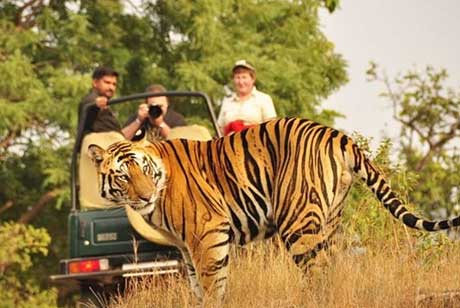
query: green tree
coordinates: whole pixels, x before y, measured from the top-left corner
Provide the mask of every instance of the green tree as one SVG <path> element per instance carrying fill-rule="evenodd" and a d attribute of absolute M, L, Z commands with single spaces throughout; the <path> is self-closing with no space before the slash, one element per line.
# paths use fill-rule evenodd
<path fill-rule="evenodd" d="M 0 240 L 2 249 L 0 251 L 0 307 L 55 307 L 56 303 L 56 294 L 55 290 L 41 290 L 37 286 L 37 278 L 18 274 L 23 272 L 32 266 L 32 255 L 38 254 L 47 255 L 50 238 L 45 229 L 13 223 L 5 223 L 0 225 Z"/>
<path fill-rule="evenodd" d="M 138 1 L 139 6 L 130 1 L 50 0 L 6 0 L 0 2 L 0 120 L 0 227 L 5 234 L 16 228 L 22 230 L 22 239 L 31 238 L 45 247 L 49 241 L 48 234 L 52 237 L 46 256 L 40 256 L 45 250 L 28 250 L 34 257 L 34 267 L 8 266 L 8 275 L 20 277 L 31 285 L 30 294 L 38 294 L 41 287 L 45 288 L 47 275 L 58 271 L 57 259 L 65 257 L 66 245 L 62 222 L 66 220 L 67 211 L 63 211 L 70 198 L 69 177 L 70 155 L 76 132 L 78 103 L 90 86 L 90 74 L 97 65 L 104 64 L 116 68 L 121 74 L 119 94 L 142 92 L 149 83 L 163 83 L 170 89 L 204 91 L 217 101 L 224 95 L 224 86 L 229 83 L 231 66 L 236 59 L 245 58 L 253 62 L 258 68 L 258 88 L 272 95 L 280 115 L 296 115 L 309 117 L 331 125 L 336 113 L 320 109 L 320 102 L 346 82 L 345 63 L 319 29 L 318 10 L 325 6 L 331 12 L 338 6 L 338 0 L 268 1 Z M 25 259 L 19 259 L 9 263 L 19 265 Z M 1 241 L 0 250 L 5 249 L 7 242 Z M 19 249 L 10 253 L 19 256 Z"/>
<path fill-rule="evenodd" d="M 384 83 L 385 90 L 381 95 L 389 100 L 393 109 L 393 118 L 401 124 L 401 129 L 399 141 L 400 158 L 406 165 L 408 169 L 414 171 L 418 176 L 418 182 L 410 196 L 410 200 L 427 211 L 443 208 L 447 209 L 447 212 L 458 211 L 460 192 L 457 185 L 460 181 L 460 166 L 458 142 L 460 137 L 460 93 L 446 86 L 448 75 L 446 70 L 427 66 L 423 71 L 411 70 L 396 77 L 392 80 L 383 72 L 381 72 L 375 63 L 371 63 L 368 73 L 370 80 Z"/>
<path fill-rule="evenodd" d="M 158 66 L 164 69 L 164 76 L 174 88 L 183 88 L 204 91 L 211 94 L 216 102 L 225 94 L 223 86 L 230 83 L 230 70 L 235 60 L 244 58 L 252 62 L 258 70 L 258 87 L 272 95 L 279 115 L 310 117 L 331 124 L 336 113 L 326 110 L 320 112 L 321 101 L 342 85 L 346 80 L 345 63 L 341 56 L 334 52 L 333 46 L 320 31 L 318 13 L 322 1 L 272 1 L 268 2 L 252 1 L 205 1 L 193 2 L 186 0 L 179 1 L 144 1 L 143 5 L 154 31 L 154 40 L 159 43 L 159 52 L 162 56 Z"/>

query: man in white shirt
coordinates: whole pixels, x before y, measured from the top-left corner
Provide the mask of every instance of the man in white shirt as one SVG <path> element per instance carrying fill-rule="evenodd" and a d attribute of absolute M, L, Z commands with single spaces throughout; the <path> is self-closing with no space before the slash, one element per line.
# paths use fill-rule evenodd
<path fill-rule="evenodd" d="M 256 75 L 256 71 L 254 67 L 245 60 L 238 60 L 235 64 L 232 70 L 232 75 L 235 91 L 232 95 L 228 96 L 223 99 L 221 109 L 217 120 L 220 129 L 226 135 L 242 130 L 256 124 L 258 124 L 277 117 L 272 99 L 269 95 L 259 91 L 255 88 Z"/>

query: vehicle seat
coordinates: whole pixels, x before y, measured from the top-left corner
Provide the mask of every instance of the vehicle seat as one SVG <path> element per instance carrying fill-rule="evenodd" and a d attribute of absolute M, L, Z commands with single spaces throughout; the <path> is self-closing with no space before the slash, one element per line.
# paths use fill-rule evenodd
<path fill-rule="evenodd" d="M 79 193 L 80 209 L 103 208 L 114 204 L 102 198 L 99 194 L 97 173 L 95 167 L 87 153 L 89 144 L 95 144 L 105 149 L 107 149 L 109 145 L 118 141 L 125 140 L 122 134 L 115 131 L 110 132 L 90 133 L 83 138 L 80 152 L 79 169 L 79 177 L 78 177 L 80 188 Z"/>
<path fill-rule="evenodd" d="M 184 139 L 202 141 L 207 141 L 213 139 L 211 135 L 206 127 L 200 125 L 192 124 L 194 125 L 181 126 L 175 127 L 171 129 L 167 139 L 169 140 L 174 139 Z"/>

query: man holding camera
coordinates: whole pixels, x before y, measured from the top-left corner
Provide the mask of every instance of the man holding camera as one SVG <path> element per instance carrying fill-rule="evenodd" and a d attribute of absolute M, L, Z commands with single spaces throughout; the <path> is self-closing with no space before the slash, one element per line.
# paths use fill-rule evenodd
<path fill-rule="evenodd" d="M 127 124 L 135 122 L 139 125 L 139 129 L 130 140 L 137 141 L 143 139 L 144 137 L 151 142 L 166 139 L 171 129 L 178 126 L 182 126 L 186 125 L 184 117 L 177 112 L 169 108 L 169 103 L 166 96 L 149 97 L 145 104 L 141 104 L 139 107 L 137 118 L 132 117 Z M 146 92 L 159 93 L 166 92 L 166 89 L 161 85 L 155 84 L 150 86 L 146 90 Z"/>

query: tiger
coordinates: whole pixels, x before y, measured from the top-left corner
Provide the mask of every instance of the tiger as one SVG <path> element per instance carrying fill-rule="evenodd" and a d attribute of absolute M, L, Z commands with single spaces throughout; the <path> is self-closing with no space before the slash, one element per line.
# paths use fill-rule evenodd
<path fill-rule="evenodd" d="M 430 221 L 420 218 L 409 211 L 381 174 L 352 139 L 338 130 L 307 119 L 293 118 L 283 118 L 269 121 L 234 134 L 207 141 L 194 141 L 182 139 L 140 144 L 127 141 L 120 141 L 109 146 L 106 150 L 96 145 L 89 145 L 88 152 L 97 169 L 100 195 L 117 206 L 127 205 L 127 213 L 136 212 L 145 223 L 161 233 L 162 238 L 178 247 L 182 254 L 191 287 L 198 298 L 209 295 L 224 298 L 229 268 L 229 251 L 232 244 L 244 245 L 252 241 L 267 239 L 278 233 L 283 245 L 292 256 L 293 262 L 306 269 L 320 252 L 327 250 L 339 227 L 345 199 L 356 177 L 362 179 L 383 205 L 395 218 L 410 228 L 429 231 L 445 230 L 460 225 L 460 216 L 450 220 Z"/>

